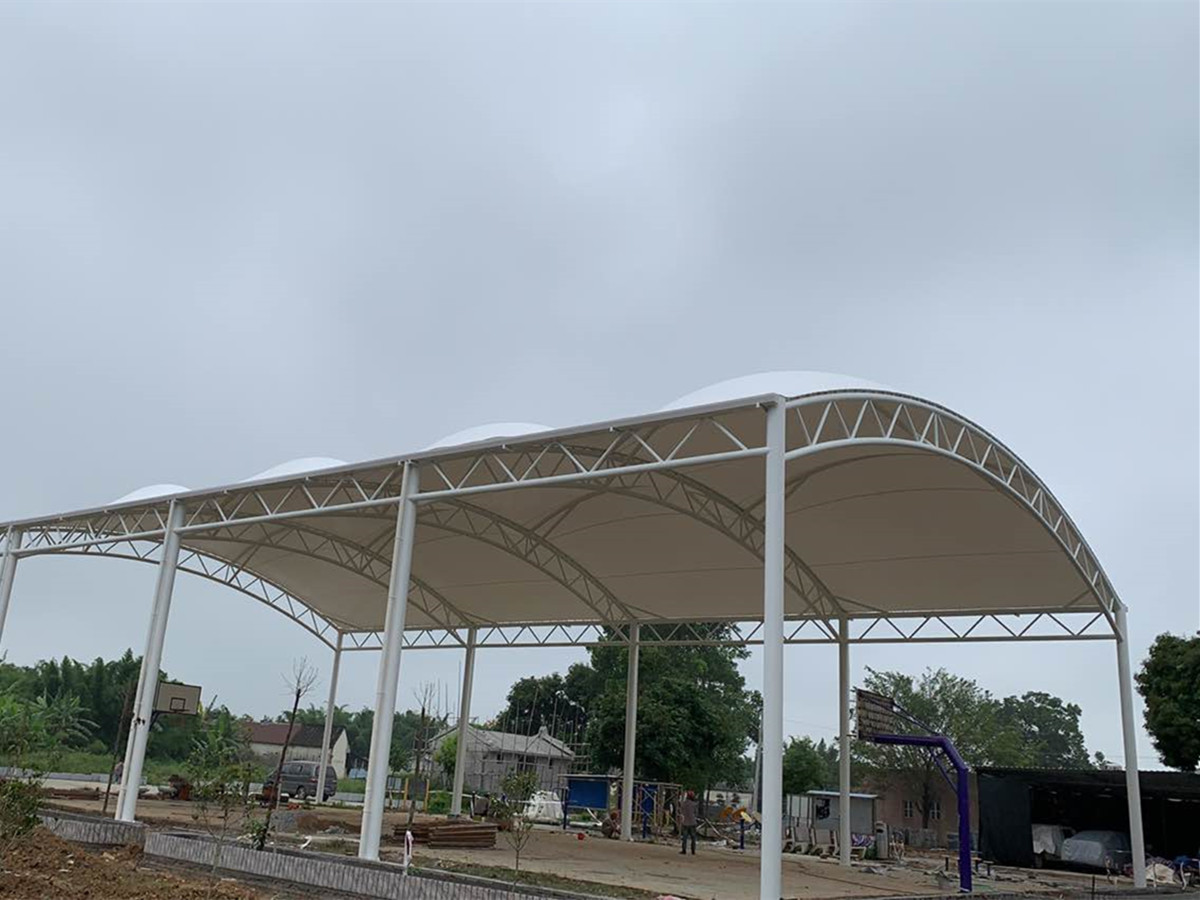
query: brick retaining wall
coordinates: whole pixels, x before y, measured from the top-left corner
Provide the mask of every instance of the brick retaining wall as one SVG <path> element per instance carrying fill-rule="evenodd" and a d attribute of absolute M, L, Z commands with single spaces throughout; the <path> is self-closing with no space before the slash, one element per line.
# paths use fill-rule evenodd
<path fill-rule="evenodd" d="M 575 896 L 557 891 L 514 892 L 504 883 L 480 879 L 412 872 L 406 876 L 400 866 L 288 849 L 258 851 L 243 845 L 227 844 L 221 848 L 218 869 L 295 882 L 303 885 L 392 900 L 536 900 Z M 203 836 L 177 832 L 150 832 L 145 839 L 145 854 L 211 867 L 218 850 L 217 843 Z"/>
<path fill-rule="evenodd" d="M 38 813 L 42 824 L 54 834 L 66 840 L 86 844 L 111 846 L 126 845 L 143 845 L 145 841 L 146 828 L 142 823 L 117 821 L 113 819 L 68 813 L 57 810 L 42 810 Z"/>

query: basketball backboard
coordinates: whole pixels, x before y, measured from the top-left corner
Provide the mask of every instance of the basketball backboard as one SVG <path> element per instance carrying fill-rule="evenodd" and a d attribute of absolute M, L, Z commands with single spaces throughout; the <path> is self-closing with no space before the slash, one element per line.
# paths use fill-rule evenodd
<path fill-rule="evenodd" d="M 198 715 L 201 695 L 201 686 L 164 682 L 159 682 L 154 705 L 154 712 L 162 714 L 179 715 Z"/>
<path fill-rule="evenodd" d="M 856 692 L 855 714 L 856 722 L 856 733 L 859 738 L 867 738 L 882 734 L 896 734 L 896 705 L 892 698 L 859 688 Z"/>

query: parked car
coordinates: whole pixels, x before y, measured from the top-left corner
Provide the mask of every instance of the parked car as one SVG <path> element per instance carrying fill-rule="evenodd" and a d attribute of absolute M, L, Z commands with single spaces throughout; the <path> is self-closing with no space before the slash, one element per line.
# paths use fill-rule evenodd
<path fill-rule="evenodd" d="M 1131 846 L 1129 836 L 1121 832 L 1101 830 L 1090 830 L 1080 832 L 1064 840 L 1062 844 L 1062 860 L 1067 863 L 1099 869 L 1106 869 L 1120 872 L 1132 859 Z"/>
<path fill-rule="evenodd" d="M 283 793 L 292 799 L 301 801 L 316 796 L 320 764 L 316 762 L 288 762 L 283 765 L 279 773 L 279 785 Z M 327 766 L 323 800 L 327 800 L 337 791 L 337 776 L 333 766 Z M 275 800 L 276 778 L 273 773 L 264 783 L 262 793 L 263 800 L 269 802 Z"/>

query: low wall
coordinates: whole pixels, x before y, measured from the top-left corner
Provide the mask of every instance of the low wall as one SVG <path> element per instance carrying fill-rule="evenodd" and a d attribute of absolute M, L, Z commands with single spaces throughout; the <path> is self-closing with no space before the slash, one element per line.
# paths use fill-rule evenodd
<path fill-rule="evenodd" d="M 41 810 L 39 815 L 42 825 L 59 837 L 77 843 L 108 846 L 129 845 L 144 845 L 146 837 L 146 826 L 137 822 L 127 822 L 87 815 L 74 814 L 57 810 Z"/>
<path fill-rule="evenodd" d="M 308 886 L 391 900 L 545 900 L 549 898 L 571 898 L 576 895 L 550 890 L 524 889 L 514 892 L 504 883 L 490 880 L 413 871 L 406 876 L 398 865 L 288 849 L 258 851 L 241 844 L 227 844 L 222 848 L 205 836 L 181 832 L 152 832 L 147 835 L 144 851 L 147 855 L 212 867 L 220 849 L 217 869 L 292 882 Z"/>

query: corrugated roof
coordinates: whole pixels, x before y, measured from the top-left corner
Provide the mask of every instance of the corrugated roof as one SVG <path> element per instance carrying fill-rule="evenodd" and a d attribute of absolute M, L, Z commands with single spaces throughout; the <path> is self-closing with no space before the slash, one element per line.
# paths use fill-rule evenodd
<path fill-rule="evenodd" d="M 273 745 L 282 747 L 288 732 L 288 725 L 284 723 L 249 723 L 250 743 Z M 323 727 L 314 725 L 295 725 L 289 746 L 312 748 L 321 748 L 323 739 Z M 344 729 L 335 727 L 331 736 L 331 745 L 336 742 Z"/>
<path fill-rule="evenodd" d="M 990 767 L 981 767 L 975 771 L 980 778 L 990 777 L 1025 781 L 1031 784 L 1046 787 L 1097 787 L 1124 791 L 1126 772 L 1122 769 L 1034 769 Z M 1200 774 L 1166 770 L 1140 770 L 1139 783 L 1143 796 L 1160 795 L 1181 799 L 1200 799 Z"/>
<path fill-rule="evenodd" d="M 575 754 L 566 744 L 552 736 L 543 727 L 537 734 L 527 735 L 496 731 L 468 726 L 469 731 L 474 741 L 485 745 L 494 752 L 512 753 L 554 758 L 574 759 Z M 432 740 L 435 745 L 457 733 L 457 725 L 440 733 Z"/>

